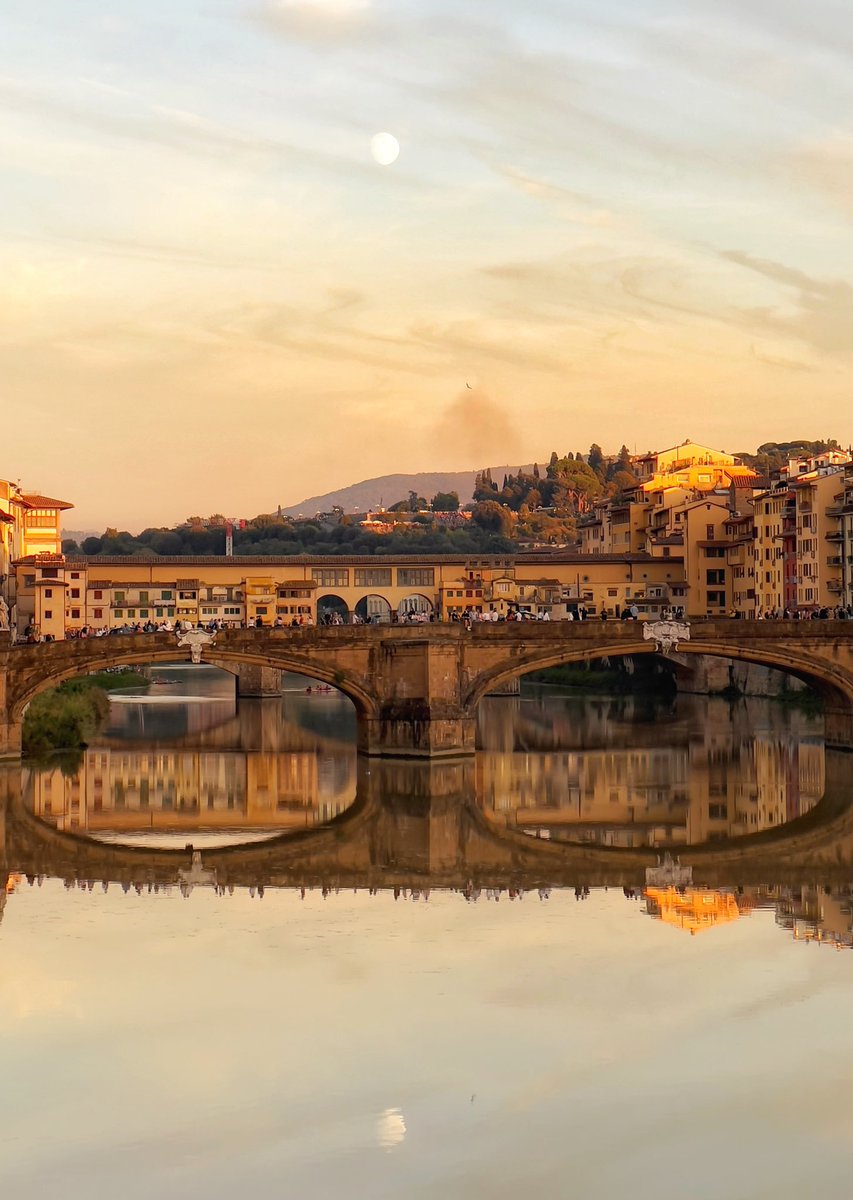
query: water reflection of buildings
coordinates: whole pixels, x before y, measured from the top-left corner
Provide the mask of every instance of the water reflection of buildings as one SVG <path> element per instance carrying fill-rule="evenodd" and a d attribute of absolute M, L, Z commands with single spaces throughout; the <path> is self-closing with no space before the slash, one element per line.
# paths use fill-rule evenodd
<path fill-rule="evenodd" d="M 710 706 L 701 731 L 676 724 L 634 724 L 629 720 L 602 720 L 601 710 L 593 713 L 593 727 L 572 725 L 563 739 L 575 743 L 577 749 L 559 749 L 559 732 L 552 719 L 548 734 L 552 749 L 540 750 L 532 719 L 522 720 L 509 711 L 490 718 L 485 748 L 477 757 L 477 795 L 484 808 L 502 822 L 543 835 L 623 847 L 683 845 L 739 836 L 771 828 L 808 811 L 823 796 L 824 784 L 824 744 L 810 732 L 798 733 L 780 719 L 779 727 L 742 732 L 727 705 Z M 526 729 L 530 748 L 518 749 L 518 729 Z"/>
<path fill-rule="evenodd" d="M 787 889 L 776 902 L 776 922 L 783 928 L 790 930 L 795 940 L 830 945 L 840 949 L 853 948 L 853 895 L 849 888 L 838 891 L 813 887 L 804 887 L 794 890 Z"/>
<path fill-rule="evenodd" d="M 157 749 L 140 751 L 116 750 L 101 747 L 87 751 L 78 773 L 67 777 L 60 768 L 30 771 L 27 783 L 27 801 L 36 815 L 64 831 L 112 832 L 179 831 L 246 828 L 281 831 L 308 826 L 331 819 L 354 802 L 356 783 L 356 754 L 339 755 L 304 752 L 215 752 Z"/>
<path fill-rule="evenodd" d="M 666 923 L 688 932 L 692 935 L 718 925 L 734 922 L 745 912 L 751 911 L 753 905 L 738 899 L 733 893 L 718 890 L 698 889 L 693 888 L 680 890 L 673 887 L 663 888 L 647 888 L 645 892 L 647 913 Z"/>

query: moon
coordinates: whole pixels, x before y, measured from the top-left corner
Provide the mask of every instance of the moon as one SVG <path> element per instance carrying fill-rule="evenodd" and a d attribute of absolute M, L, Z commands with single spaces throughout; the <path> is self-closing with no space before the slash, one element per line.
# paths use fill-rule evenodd
<path fill-rule="evenodd" d="M 370 148 L 373 159 L 380 165 L 385 166 L 393 164 L 399 156 L 400 150 L 399 142 L 390 132 L 380 132 L 371 137 Z"/>

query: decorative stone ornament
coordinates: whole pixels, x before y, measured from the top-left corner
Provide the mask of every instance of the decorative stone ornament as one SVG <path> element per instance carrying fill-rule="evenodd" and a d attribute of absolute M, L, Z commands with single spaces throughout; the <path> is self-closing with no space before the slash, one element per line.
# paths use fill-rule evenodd
<path fill-rule="evenodd" d="M 191 651 L 191 661 L 195 664 L 199 664 L 202 659 L 202 652 L 205 647 L 211 645 L 215 642 L 215 635 L 201 629 L 191 629 L 187 631 L 182 631 L 177 634 L 177 643 L 179 647 L 189 646 Z"/>
<path fill-rule="evenodd" d="M 643 624 L 643 634 L 644 640 L 653 640 L 656 644 L 656 649 L 665 655 L 678 648 L 680 642 L 689 640 L 690 634 L 690 627 L 687 622 L 667 620 L 647 622 Z"/>

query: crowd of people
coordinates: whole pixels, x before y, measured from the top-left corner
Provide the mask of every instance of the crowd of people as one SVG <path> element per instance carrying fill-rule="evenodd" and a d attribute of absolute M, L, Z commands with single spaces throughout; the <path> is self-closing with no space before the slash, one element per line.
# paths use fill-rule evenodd
<path fill-rule="evenodd" d="M 67 640 L 99 638 L 107 636 L 169 632 L 179 634 L 196 628 L 212 634 L 225 630 L 244 629 L 281 629 L 298 630 L 314 627 L 314 617 L 309 613 L 287 618 L 278 615 L 271 622 L 260 616 L 247 621 L 226 621 L 220 618 L 194 623 L 184 619 L 128 622 L 112 628 L 86 624 L 79 628 L 69 628 L 65 634 Z M 469 630 L 475 625 L 521 622 L 549 622 L 554 619 L 546 608 L 536 612 L 516 606 L 503 613 L 475 609 L 453 610 L 442 619 L 452 624 L 461 624 Z M 434 610 L 399 613 L 393 611 L 387 619 L 375 614 L 364 617 L 356 613 L 343 614 L 339 610 L 320 613 L 317 623 L 320 627 L 373 624 L 427 624 L 442 621 Z M 726 615 L 727 619 L 784 620 L 853 620 L 853 604 L 804 610 L 778 609 L 759 610 L 748 617 L 732 608 Z M 641 619 L 640 608 L 633 604 L 611 614 L 603 607 L 597 618 L 603 622 L 612 618 L 624 621 L 637 621 Z M 31 622 L 24 630 L 22 641 L 29 644 L 56 640 L 52 633 L 41 634 L 37 626 Z M 570 622 L 590 620 L 593 613 L 582 603 L 567 610 L 562 619 Z M 659 620 L 685 620 L 684 608 L 672 606 L 661 610 Z"/>

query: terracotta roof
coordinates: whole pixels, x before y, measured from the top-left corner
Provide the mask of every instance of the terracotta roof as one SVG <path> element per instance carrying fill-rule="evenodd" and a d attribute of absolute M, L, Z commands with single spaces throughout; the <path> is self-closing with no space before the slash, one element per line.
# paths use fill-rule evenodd
<path fill-rule="evenodd" d="M 176 587 L 180 590 L 198 590 L 201 585 L 199 579 L 195 578 L 191 578 L 183 579 L 179 578 L 176 582 Z"/>
<path fill-rule="evenodd" d="M 14 517 L 0 510 L 0 521 L 4 521 L 10 523 L 14 523 Z"/>
<path fill-rule="evenodd" d="M 292 588 L 309 589 L 318 587 L 319 585 L 314 579 L 298 579 L 296 580 L 287 580 L 276 583 L 276 588 Z"/>
<path fill-rule="evenodd" d="M 23 501 L 28 508 L 50 508 L 62 510 L 72 509 L 74 505 L 65 501 L 49 497 L 36 493 L 24 493 L 22 496 Z"/>

